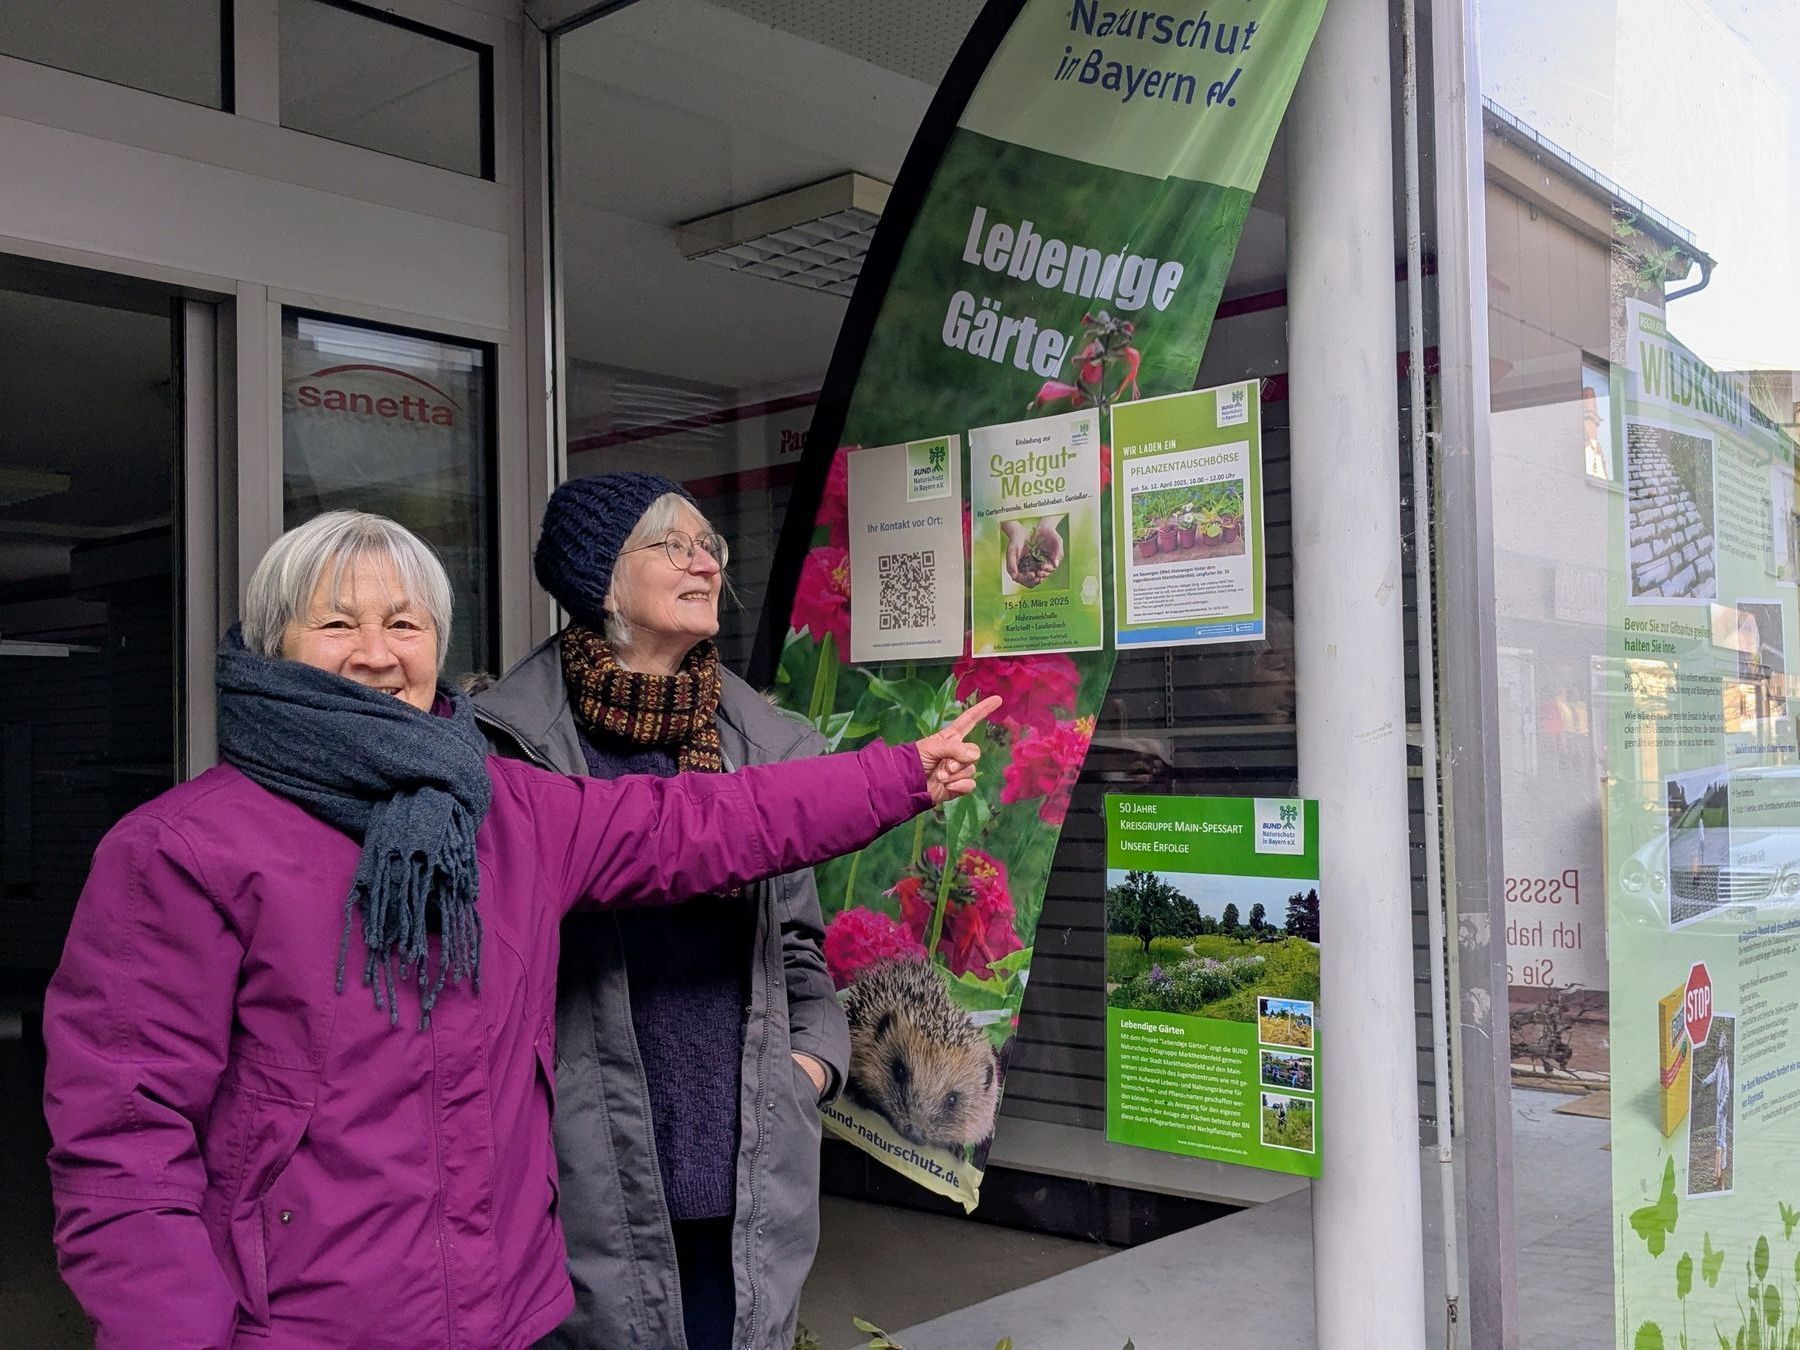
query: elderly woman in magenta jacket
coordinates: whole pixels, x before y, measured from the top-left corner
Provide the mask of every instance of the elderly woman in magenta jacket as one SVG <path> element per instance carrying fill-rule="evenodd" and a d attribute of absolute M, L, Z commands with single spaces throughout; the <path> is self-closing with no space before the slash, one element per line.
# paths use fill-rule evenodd
<path fill-rule="evenodd" d="M 742 897 L 703 896 L 650 912 L 575 914 L 566 923 L 558 999 L 558 1069 L 563 1091 L 554 1125 L 576 1311 L 545 1345 L 594 1350 L 640 1345 L 679 1350 L 790 1350 L 801 1291 L 818 1245 L 819 1101 L 843 1084 L 849 1052 L 846 1024 L 822 957 L 822 918 L 810 868 L 749 887 Z M 728 549 L 684 488 L 656 474 L 619 473 L 565 482 L 549 500 L 535 557 L 538 579 L 570 615 L 569 625 L 476 699 L 476 715 L 496 749 L 569 774 L 719 772 L 822 753 L 824 741 L 724 669 L 714 642 Z"/>
<path fill-rule="evenodd" d="M 528 1346 L 571 1310 L 551 1142 L 554 995 L 560 921 L 571 908 L 662 904 L 695 894 L 728 893 L 849 849 L 972 785 L 966 731 L 991 709 L 978 706 L 928 741 L 731 774 L 584 781 L 489 757 L 466 700 L 437 681 L 450 620 L 448 580 L 430 549 L 390 520 L 338 511 L 279 539 L 250 581 L 242 639 L 227 638 L 218 663 L 220 765 L 129 814 L 98 848 L 45 1009 L 47 1110 L 60 1267 L 108 1346 Z"/>

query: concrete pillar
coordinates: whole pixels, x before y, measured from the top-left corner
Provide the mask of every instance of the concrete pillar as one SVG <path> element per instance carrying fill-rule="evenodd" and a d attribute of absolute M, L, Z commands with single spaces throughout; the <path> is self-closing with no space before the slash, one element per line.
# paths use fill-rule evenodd
<path fill-rule="evenodd" d="M 1407 778 L 1396 356 L 1394 208 L 1388 7 L 1382 0 L 1330 0 L 1287 119 L 1289 345 L 1298 744 L 1301 791 L 1320 800 L 1323 918 L 1321 1113 L 1322 1176 L 1313 1189 L 1316 1326 L 1320 1349 L 1423 1350 L 1420 1171 Z"/>

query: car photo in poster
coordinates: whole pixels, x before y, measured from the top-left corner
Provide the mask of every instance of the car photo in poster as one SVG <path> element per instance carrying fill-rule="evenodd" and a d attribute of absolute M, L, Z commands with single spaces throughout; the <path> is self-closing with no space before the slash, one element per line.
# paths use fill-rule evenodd
<path fill-rule="evenodd" d="M 1115 1142 L 1302 1175 L 1318 1176 L 1320 907 L 1317 803 L 1298 799 L 1109 795 L 1106 799 L 1108 871 L 1106 896 L 1107 1138 Z"/>
<path fill-rule="evenodd" d="M 1713 767 L 1670 776 L 1665 785 L 1668 815 L 1665 855 L 1666 862 L 1669 928 L 1675 929 L 1712 916 L 1731 899 L 1731 772 L 1725 767 Z"/>

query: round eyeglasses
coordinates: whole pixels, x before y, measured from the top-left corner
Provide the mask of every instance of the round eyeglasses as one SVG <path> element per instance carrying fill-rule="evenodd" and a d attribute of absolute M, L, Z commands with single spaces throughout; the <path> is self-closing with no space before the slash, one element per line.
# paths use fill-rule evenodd
<path fill-rule="evenodd" d="M 727 564 L 729 552 L 727 541 L 718 533 L 708 533 L 695 538 L 681 531 L 671 531 L 662 541 L 622 551 L 631 552 L 658 549 L 664 550 L 671 566 L 683 572 L 692 566 L 696 550 L 704 550 L 722 570 Z"/>

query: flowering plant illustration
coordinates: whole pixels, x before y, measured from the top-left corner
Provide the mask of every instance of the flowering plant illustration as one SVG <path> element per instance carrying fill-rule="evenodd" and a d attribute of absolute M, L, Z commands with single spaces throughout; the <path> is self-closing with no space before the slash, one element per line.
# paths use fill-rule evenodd
<path fill-rule="evenodd" d="M 1002 1054 L 1016 1029 L 1052 855 L 1096 724 L 1090 711 L 1110 674 L 1110 656 L 1057 654 L 851 665 L 848 650 L 854 584 L 848 559 L 847 446 L 833 458 L 800 576 L 774 690 L 775 701 L 814 725 L 834 751 L 877 739 L 899 744 L 932 733 L 969 704 L 996 693 L 1006 701 L 992 722 L 977 734 L 984 751 L 977 791 L 879 839 L 863 851 L 816 868 L 825 926 L 824 959 L 835 986 L 847 995 L 860 980 L 897 962 L 922 962 L 936 971 L 951 1005 Z"/>
<path fill-rule="evenodd" d="M 1134 400 L 1140 393 L 1138 379 L 1143 357 L 1133 342 L 1136 324 L 1103 310 L 1082 315 L 1079 345 L 1072 344 L 1066 360 L 1071 378 L 1046 380 L 1028 407 L 1032 412 L 1065 404 L 1073 410 L 1092 405 L 1104 409 L 1127 395 Z"/>

